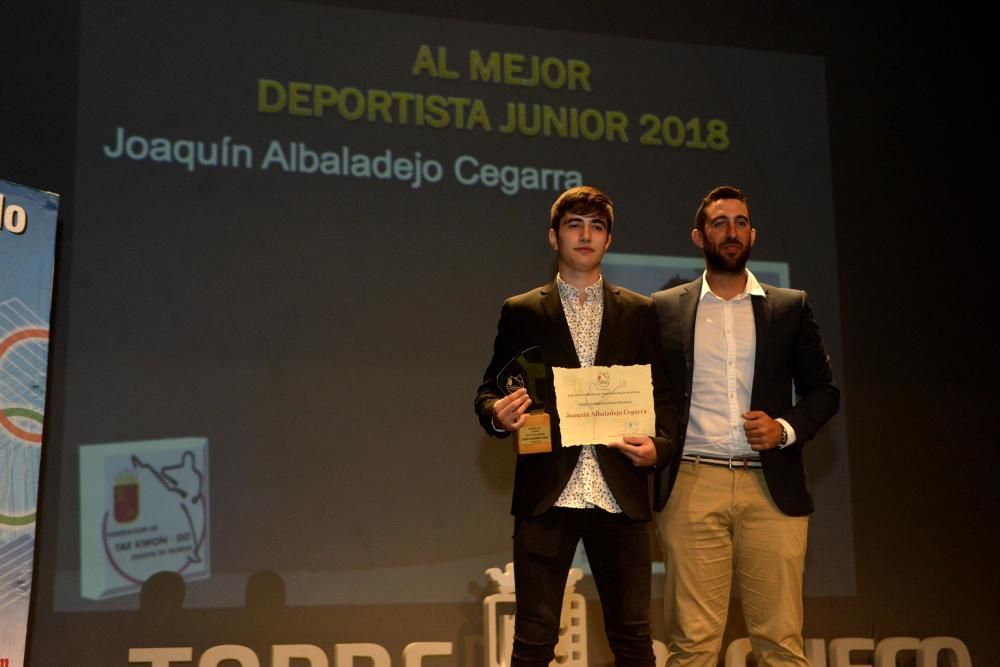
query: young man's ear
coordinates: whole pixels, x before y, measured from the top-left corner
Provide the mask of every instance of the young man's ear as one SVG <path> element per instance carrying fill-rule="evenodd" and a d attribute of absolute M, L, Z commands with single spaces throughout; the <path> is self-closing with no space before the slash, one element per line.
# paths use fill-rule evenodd
<path fill-rule="evenodd" d="M 548 235 L 549 244 L 553 250 L 558 250 L 558 241 L 556 231 L 550 227 Z"/>
<path fill-rule="evenodd" d="M 691 239 L 694 244 L 700 249 L 704 249 L 704 236 L 702 232 L 696 227 L 691 230 Z"/>

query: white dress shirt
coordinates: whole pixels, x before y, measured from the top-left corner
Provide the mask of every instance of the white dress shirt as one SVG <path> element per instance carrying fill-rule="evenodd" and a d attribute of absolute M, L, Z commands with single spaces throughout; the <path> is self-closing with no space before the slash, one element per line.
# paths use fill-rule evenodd
<path fill-rule="evenodd" d="M 699 454 L 717 457 L 757 457 L 759 453 L 752 449 L 745 435 L 743 413 L 749 411 L 754 375 L 756 344 L 756 332 L 751 296 L 766 296 L 754 275 L 747 269 L 747 281 L 743 292 L 728 300 L 719 297 L 711 291 L 705 273 L 697 310 L 694 340 L 694 361 L 689 419 L 683 454 Z M 788 434 L 788 445 L 794 441 L 794 431 L 784 419 L 779 419 Z"/>

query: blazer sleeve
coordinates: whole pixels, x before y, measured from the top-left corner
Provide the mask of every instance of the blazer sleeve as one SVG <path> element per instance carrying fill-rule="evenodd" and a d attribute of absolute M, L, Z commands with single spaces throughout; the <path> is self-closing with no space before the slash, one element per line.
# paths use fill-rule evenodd
<path fill-rule="evenodd" d="M 804 444 L 813 438 L 817 432 L 839 409 L 840 391 L 833 383 L 832 366 L 806 293 L 800 292 L 800 320 L 792 360 L 795 391 L 799 399 L 792 409 L 783 416 L 795 430 L 797 443 Z"/>
<path fill-rule="evenodd" d="M 519 353 L 516 345 L 517 317 L 516 310 L 508 300 L 503 305 L 498 323 L 498 328 L 491 360 L 483 375 L 482 383 L 479 385 L 475 399 L 474 407 L 482 427 L 490 436 L 501 438 L 510 436 L 509 432 L 496 430 L 492 424 L 493 404 L 504 395 L 496 383 L 497 375 L 507 362 Z"/>
<path fill-rule="evenodd" d="M 643 338 L 641 344 L 641 361 L 651 365 L 656 423 L 656 435 L 652 438 L 657 452 L 656 468 L 664 468 L 671 463 L 676 445 L 679 425 L 679 415 L 671 398 L 665 358 L 660 341 L 659 318 L 654 304 L 650 301 L 643 313 Z"/>

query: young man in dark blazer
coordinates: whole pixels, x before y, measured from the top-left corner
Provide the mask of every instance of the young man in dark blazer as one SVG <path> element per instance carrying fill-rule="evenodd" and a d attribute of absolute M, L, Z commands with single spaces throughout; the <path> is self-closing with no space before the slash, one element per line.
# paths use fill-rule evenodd
<path fill-rule="evenodd" d="M 738 588 L 757 666 L 806 665 L 802 635 L 802 581 L 809 515 L 814 508 L 802 461 L 804 446 L 839 408 L 839 392 L 832 382 L 831 365 L 805 292 L 760 284 L 745 266 L 756 237 L 745 195 L 734 187 L 713 188 L 700 204 L 691 238 L 705 255 L 706 271 L 698 280 L 654 294 L 671 397 L 679 413 L 679 441 L 670 466 L 657 469 L 654 489 L 658 531 L 665 564 L 665 619 L 668 637 L 668 666 L 716 667 L 726 620 L 732 581 Z"/>
<path fill-rule="evenodd" d="M 626 437 L 607 446 L 562 446 L 555 392 L 550 382 L 545 390 L 546 410 L 552 421 L 552 452 L 518 455 L 512 501 L 516 610 L 512 666 L 547 665 L 554 657 L 566 578 L 579 540 L 583 541 L 601 599 L 608 640 L 618 665 L 654 665 L 649 625 L 650 557 L 646 526 L 651 516 L 647 477 L 656 465 L 666 465 L 672 455 L 669 400 L 660 378 L 655 309 L 648 298 L 602 281 L 600 262 L 611 243 L 614 218 L 611 200 L 595 188 L 579 187 L 564 192 L 552 206 L 548 239 L 558 259 L 558 274 L 551 283 L 507 300 L 502 308 L 492 357 L 474 403 L 482 426 L 490 436 L 505 438 L 524 425 L 532 401 L 523 388 L 506 395 L 497 384 L 497 375 L 510 360 L 531 347 L 540 346 L 550 367 L 571 367 L 652 364 L 658 436 Z"/>

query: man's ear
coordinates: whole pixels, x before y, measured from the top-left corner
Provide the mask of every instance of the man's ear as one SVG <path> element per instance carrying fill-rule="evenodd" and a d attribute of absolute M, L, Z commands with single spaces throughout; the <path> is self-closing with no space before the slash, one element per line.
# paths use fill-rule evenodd
<path fill-rule="evenodd" d="M 691 230 L 691 239 L 694 244 L 700 249 L 704 249 L 704 244 L 705 242 L 703 233 L 696 227 Z"/>
<path fill-rule="evenodd" d="M 549 244 L 553 250 L 558 250 L 558 241 L 557 236 L 555 230 L 550 227 L 548 235 Z"/>
<path fill-rule="evenodd" d="M 750 234 L 750 245 L 752 248 L 755 243 L 756 237 L 756 228 L 752 227 L 751 227 Z"/>

